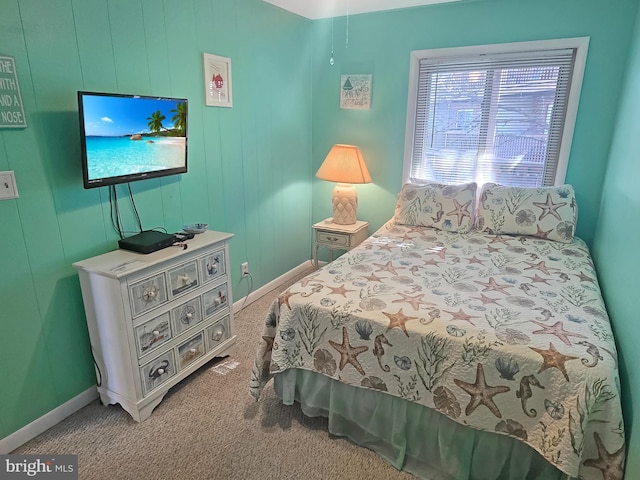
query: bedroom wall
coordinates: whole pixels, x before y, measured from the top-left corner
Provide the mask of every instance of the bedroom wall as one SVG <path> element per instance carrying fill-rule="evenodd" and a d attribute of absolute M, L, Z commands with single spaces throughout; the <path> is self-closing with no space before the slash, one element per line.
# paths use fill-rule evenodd
<path fill-rule="evenodd" d="M 332 22 L 336 65 L 329 67 L 332 20 L 308 21 L 257 0 L 49 0 L 0 0 L 0 55 L 15 56 L 28 124 L 27 129 L 0 129 L 0 170 L 15 170 L 20 199 L 0 201 L 0 379 L 0 439 L 95 384 L 77 276 L 70 263 L 115 248 L 117 237 L 110 224 L 107 189 L 84 191 L 81 185 L 75 92 L 79 89 L 189 96 L 190 102 L 190 172 L 180 177 L 131 184 L 145 228 L 163 226 L 172 231 L 189 222 L 208 221 L 211 228 L 235 233 L 231 246 L 235 297 L 244 296 L 247 286 L 238 279 L 239 264 L 248 259 L 257 288 L 310 258 L 310 223 L 331 215 L 330 200 L 332 185 L 312 178 L 332 144 L 341 142 L 361 145 L 375 183 L 360 186 L 360 218 L 371 222 L 370 232 L 392 216 L 395 196 L 401 185 L 409 52 L 418 49 L 588 35 L 591 42 L 567 181 L 576 185 L 580 210 L 578 234 L 590 242 L 593 238 L 605 170 L 608 174 L 593 248 L 620 345 L 628 431 L 632 453 L 640 449 L 640 433 L 634 427 L 632 400 L 640 395 L 640 380 L 631 363 L 632 344 L 640 340 L 633 328 L 631 272 L 639 263 L 631 248 L 617 243 L 617 231 L 626 239 L 636 236 L 639 198 L 629 185 L 639 179 L 634 134 L 613 137 L 614 123 L 632 31 L 634 48 L 628 84 L 638 83 L 640 34 L 632 29 L 639 0 L 617 0 L 614 9 L 608 0 L 537 0 L 481 0 L 355 16 L 349 18 L 349 47 L 345 48 L 345 17 Z M 232 57 L 234 105 L 230 110 L 202 106 L 201 56 L 202 51 Z M 339 110 L 339 73 L 373 73 L 373 103 L 371 111 Z M 629 86 L 623 94 L 618 122 L 635 122 L 640 100 Z M 125 204 L 126 227 L 133 228 L 130 211 Z M 474 26 L 479 18 L 487 22 L 485 27 Z M 628 462 L 638 466 L 638 454 Z"/>
<path fill-rule="evenodd" d="M 622 78 L 638 0 L 617 0 L 614 7 L 609 0 L 536 0 L 481 0 L 450 3 L 353 16 L 349 18 L 348 47 L 346 47 L 346 17 L 333 21 L 334 67 L 329 66 L 332 25 L 331 19 L 314 22 L 313 87 L 313 168 L 315 173 L 333 143 L 352 143 L 361 146 L 374 183 L 359 186 L 359 219 L 369 221 L 371 233 L 392 216 L 396 195 L 401 186 L 402 178 L 410 50 L 585 36 L 591 38 L 569 166 L 566 181 L 574 185 L 580 212 L 576 233 L 588 242 L 592 240 Z M 373 73 L 372 106 L 370 110 L 340 110 L 339 105 L 340 74 Z M 315 180 L 313 196 L 313 220 L 318 221 L 331 215 L 331 183 Z"/>
<path fill-rule="evenodd" d="M 308 21 L 258 0 L 0 0 L 0 55 L 14 55 L 28 124 L 24 129 L 0 129 L 0 170 L 14 170 L 20 198 L 0 202 L 0 438 L 7 436 L 94 385 L 95 381 L 78 280 L 72 262 L 117 248 L 116 235 L 110 223 L 108 189 L 83 190 L 81 177 L 76 90 L 89 90 L 187 97 L 189 101 L 189 172 L 185 175 L 130 184 L 144 228 L 164 227 L 172 233 L 187 223 L 208 222 L 211 229 L 232 232 L 231 259 L 235 298 L 247 295 L 248 280 L 240 281 L 240 263 L 248 260 L 256 289 L 310 259 L 311 165 L 311 70 Z M 202 51 L 232 58 L 233 108 L 204 107 Z M 126 230 L 135 230 L 129 201 L 121 201 Z"/>
<path fill-rule="evenodd" d="M 614 124 L 614 135 L 605 179 L 601 205 L 594 240 L 593 253 L 601 285 L 617 342 L 621 377 L 623 409 L 625 420 L 627 447 L 626 479 L 640 478 L 640 366 L 637 356 L 640 339 L 638 299 L 638 277 L 640 266 L 640 252 L 637 247 L 640 234 L 640 141 L 638 134 L 640 119 L 640 22 L 640 12 L 636 21 L 627 73 L 621 96 L 619 113 Z"/>

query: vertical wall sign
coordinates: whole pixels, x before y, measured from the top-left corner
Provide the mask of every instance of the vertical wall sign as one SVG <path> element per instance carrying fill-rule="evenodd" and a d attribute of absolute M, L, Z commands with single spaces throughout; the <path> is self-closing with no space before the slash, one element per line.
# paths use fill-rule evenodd
<path fill-rule="evenodd" d="M 15 61 L 14 57 L 0 55 L 0 128 L 20 128 L 27 127 L 17 74 L 15 66 Z"/>

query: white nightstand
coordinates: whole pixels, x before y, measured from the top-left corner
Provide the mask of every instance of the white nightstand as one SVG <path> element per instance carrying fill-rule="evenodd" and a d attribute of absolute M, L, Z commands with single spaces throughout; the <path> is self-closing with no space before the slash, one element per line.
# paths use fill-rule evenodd
<path fill-rule="evenodd" d="M 333 250 L 350 250 L 358 245 L 368 237 L 368 222 L 362 221 L 358 221 L 354 224 L 348 225 L 342 225 L 334 223 L 332 218 L 329 218 L 313 225 L 315 233 L 313 256 L 312 260 L 315 267 L 318 268 L 318 250 L 320 246 L 325 246 L 331 250 L 331 257 L 333 261 Z"/>

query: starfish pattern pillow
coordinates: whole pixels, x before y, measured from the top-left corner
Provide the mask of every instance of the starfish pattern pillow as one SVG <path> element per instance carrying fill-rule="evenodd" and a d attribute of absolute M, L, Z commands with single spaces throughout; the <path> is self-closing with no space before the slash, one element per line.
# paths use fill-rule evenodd
<path fill-rule="evenodd" d="M 395 208 L 394 220 L 397 224 L 432 227 L 441 230 L 464 233 L 469 232 L 473 226 L 477 186 L 475 182 L 451 185 L 437 183 L 419 184 L 405 184 L 400 192 Z"/>
<path fill-rule="evenodd" d="M 481 190 L 476 221 L 476 228 L 480 231 L 492 234 L 511 234 L 532 236 L 566 243 L 570 243 L 573 239 L 577 218 L 577 207 L 574 190 L 571 185 L 565 185 L 554 187 L 528 188 L 503 186 L 493 183 L 485 183 Z"/>

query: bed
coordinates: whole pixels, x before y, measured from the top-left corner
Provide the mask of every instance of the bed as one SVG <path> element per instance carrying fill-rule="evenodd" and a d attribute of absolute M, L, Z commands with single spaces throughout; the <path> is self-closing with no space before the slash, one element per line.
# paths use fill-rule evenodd
<path fill-rule="evenodd" d="M 271 305 L 255 357 L 249 392 L 257 399 L 269 380 L 284 403 L 299 402 L 305 415 L 329 417 L 329 431 L 376 451 L 398 468 L 428 479 L 507 478 L 551 478 L 622 479 L 625 452 L 616 346 L 587 245 L 573 234 L 578 211 L 572 186 L 531 189 L 485 184 L 477 196 L 475 183 L 459 185 L 403 185 L 393 218 L 357 247 L 289 287 Z"/>

